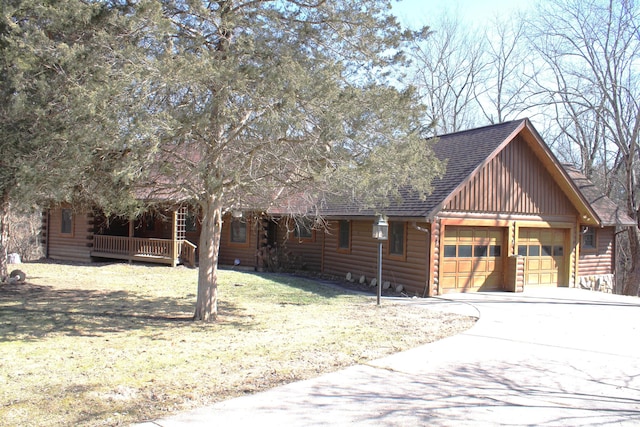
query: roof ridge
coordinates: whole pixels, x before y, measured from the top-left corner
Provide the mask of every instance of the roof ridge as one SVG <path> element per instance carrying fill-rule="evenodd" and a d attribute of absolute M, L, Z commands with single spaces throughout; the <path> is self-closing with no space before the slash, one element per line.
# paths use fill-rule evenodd
<path fill-rule="evenodd" d="M 427 139 L 434 138 L 439 138 L 452 136 L 471 132 L 475 132 L 483 130 L 489 128 L 508 125 L 509 124 L 520 123 L 524 121 L 529 119 L 525 117 L 526 118 L 519 119 L 498 123 L 491 124 L 479 127 L 469 129 L 461 130 L 454 132 L 443 134 L 437 134 Z"/>

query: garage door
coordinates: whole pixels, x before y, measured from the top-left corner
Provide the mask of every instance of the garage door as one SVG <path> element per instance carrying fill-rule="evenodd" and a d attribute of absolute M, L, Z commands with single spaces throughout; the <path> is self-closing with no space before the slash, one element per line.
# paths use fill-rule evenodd
<path fill-rule="evenodd" d="M 518 255 L 525 256 L 525 285 L 534 286 L 555 286 L 562 285 L 565 259 L 565 242 L 566 230 L 562 229 L 533 229 L 521 228 L 519 232 L 518 245 Z"/>
<path fill-rule="evenodd" d="M 448 226 L 445 230 L 444 243 L 440 266 L 440 288 L 445 292 L 460 292 L 501 289 L 503 284 L 503 252 L 507 252 L 503 245 L 504 230 L 500 228 Z"/>

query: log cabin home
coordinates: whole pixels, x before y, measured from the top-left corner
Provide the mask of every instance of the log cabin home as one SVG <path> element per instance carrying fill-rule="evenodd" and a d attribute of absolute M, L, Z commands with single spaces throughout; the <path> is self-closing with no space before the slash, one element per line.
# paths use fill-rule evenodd
<path fill-rule="evenodd" d="M 498 290 L 521 292 L 524 288 L 546 286 L 591 288 L 612 286 L 614 280 L 616 233 L 619 228 L 635 225 L 634 221 L 609 199 L 601 195 L 592 183 L 573 167 L 560 164 L 528 119 L 523 119 L 439 136 L 433 147 L 435 155 L 448 162 L 445 174 L 433 182 L 433 192 L 424 200 L 409 191 L 404 192 L 403 201 L 383 211 L 389 222 L 389 240 L 383 243 L 383 280 L 402 286 L 408 295 L 433 296 L 447 293 Z M 260 271 L 279 268 L 300 269 L 337 276 L 376 277 L 378 241 L 372 239 L 372 227 L 378 213 L 351 204 L 329 204 L 318 207 L 323 219 L 323 227 L 313 227 L 313 221 L 294 221 L 283 212 L 245 212 L 241 215 L 228 212 L 224 219 L 218 264 Z M 150 214 L 133 221 L 108 220 L 95 212 L 77 212 L 70 206 L 61 205 L 49 210 L 43 223 L 46 257 L 54 259 L 87 262 L 99 258 L 195 265 L 199 230 L 196 214 L 184 207 L 167 205 L 162 214 Z"/>

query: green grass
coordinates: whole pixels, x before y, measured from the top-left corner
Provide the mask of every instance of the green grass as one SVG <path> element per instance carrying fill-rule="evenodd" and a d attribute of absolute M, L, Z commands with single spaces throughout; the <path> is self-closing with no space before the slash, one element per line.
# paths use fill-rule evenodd
<path fill-rule="evenodd" d="M 96 425 L 121 425 L 158 418 L 169 414 L 317 375 L 400 351 L 456 333 L 471 326 L 475 319 L 433 312 L 415 306 L 386 303 L 377 308 L 374 299 L 300 278 L 283 275 L 256 274 L 227 271 L 220 272 L 218 321 L 211 324 L 191 322 L 195 299 L 197 271 L 192 269 L 119 264 L 79 265 L 34 263 L 17 266 L 28 274 L 26 285 L 0 285 L 0 424 L 20 426 Z"/>

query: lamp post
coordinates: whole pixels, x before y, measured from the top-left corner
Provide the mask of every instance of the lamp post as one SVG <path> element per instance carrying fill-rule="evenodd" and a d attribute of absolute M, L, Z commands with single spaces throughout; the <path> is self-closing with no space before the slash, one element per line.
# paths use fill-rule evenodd
<path fill-rule="evenodd" d="M 388 240 L 388 224 L 382 215 L 379 215 L 376 221 L 374 222 L 372 232 L 372 237 L 377 240 L 379 244 L 378 249 L 378 266 L 377 289 L 377 305 L 380 306 L 382 285 L 382 247 L 383 241 Z"/>

